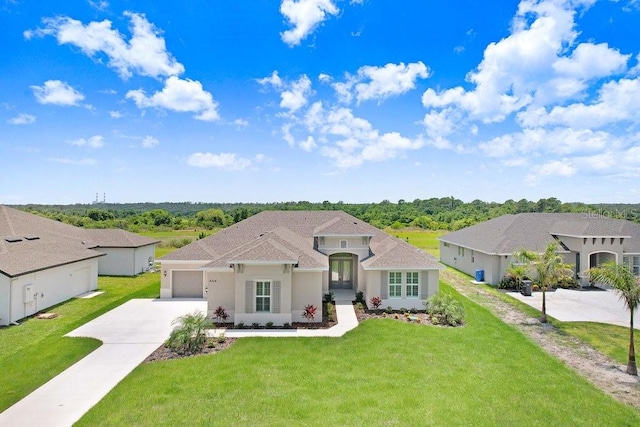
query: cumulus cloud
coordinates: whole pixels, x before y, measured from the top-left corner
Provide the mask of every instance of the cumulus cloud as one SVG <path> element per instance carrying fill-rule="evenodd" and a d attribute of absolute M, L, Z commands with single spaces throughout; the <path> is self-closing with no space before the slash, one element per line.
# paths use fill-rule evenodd
<path fill-rule="evenodd" d="M 152 136 L 148 135 L 146 135 L 142 140 L 142 147 L 145 148 L 152 148 L 156 146 L 160 143 L 158 139 Z"/>
<path fill-rule="evenodd" d="M 22 125 L 34 123 L 36 120 L 36 116 L 29 114 L 23 113 L 21 113 L 16 116 L 7 120 L 8 123 L 11 124 L 18 125 Z"/>
<path fill-rule="evenodd" d="M 270 86 L 280 91 L 280 107 L 286 109 L 291 113 L 295 112 L 308 103 L 308 97 L 313 93 L 310 80 L 307 75 L 303 74 L 296 80 L 290 81 L 284 80 L 280 78 L 276 70 L 270 76 L 256 80 L 261 85 L 265 87 Z"/>
<path fill-rule="evenodd" d="M 344 103 L 350 103 L 354 96 L 358 103 L 369 100 L 383 100 L 389 97 L 403 94 L 415 88 L 418 78 L 425 79 L 431 74 L 428 68 L 422 61 L 417 62 L 406 64 L 402 62 L 398 64 L 389 63 L 381 67 L 368 65 L 359 68 L 354 76 L 347 73 L 344 81 L 335 81 L 328 75 L 322 74 L 318 77 L 321 82 L 330 84 L 335 91 L 340 101 Z"/>
<path fill-rule="evenodd" d="M 154 108 L 165 109 L 180 112 L 190 112 L 195 113 L 194 118 L 205 121 L 214 121 L 219 119 L 219 115 L 217 111 L 217 102 L 214 101 L 210 92 L 204 90 L 201 83 L 197 81 L 188 79 L 181 79 L 175 76 L 171 76 L 166 80 L 164 88 L 150 96 L 146 95 L 145 91 L 141 89 L 129 91 L 126 95 L 126 99 L 132 99 L 139 108 Z"/>
<path fill-rule="evenodd" d="M 258 154 L 252 159 L 243 158 L 233 153 L 219 153 L 219 154 L 207 152 L 197 152 L 190 155 L 187 159 L 187 163 L 191 166 L 205 168 L 214 168 L 229 171 L 241 171 L 260 163 L 272 160 L 263 154 Z"/>
<path fill-rule="evenodd" d="M 131 36 L 129 40 L 116 29 L 112 29 L 112 22 L 108 20 L 91 22 L 85 25 L 80 21 L 64 16 L 43 19 L 45 27 L 27 31 L 23 34 L 28 40 L 35 36 L 52 36 L 56 38 L 59 44 L 69 44 L 78 48 L 88 56 L 100 60 L 102 55 L 106 56 L 108 65 L 116 70 L 122 78 L 131 77 L 134 72 L 141 75 L 155 77 L 179 75 L 184 72 L 184 67 L 167 51 L 164 39 L 160 35 L 160 31 L 146 19 L 145 15 L 131 12 L 123 12 L 130 21 L 130 28 Z"/>
<path fill-rule="evenodd" d="M 281 35 L 282 41 L 291 46 L 296 46 L 311 33 L 324 21 L 327 19 L 327 15 L 337 15 L 340 11 L 332 0 L 283 0 L 280 7 L 281 14 L 286 18 L 288 22 L 294 28 L 284 31 Z"/>
<path fill-rule="evenodd" d="M 72 145 L 78 147 L 87 147 L 95 149 L 102 148 L 104 145 L 104 137 L 101 135 L 94 135 L 87 139 L 83 138 L 76 139 L 69 142 Z"/>
<path fill-rule="evenodd" d="M 34 85 L 29 87 L 32 89 L 37 101 L 41 104 L 50 104 L 64 106 L 77 106 L 85 98 L 83 94 L 73 88 L 65 82 L 58 80 L 48 80 L 41 86 Z"/>
<path fill-rule="evenodd" d="M 109 115 L 111 118 L 118 119 L 123 117 L 123 114 L 119 111 L 111 110 L 113 111 L 109 111 Z"/>

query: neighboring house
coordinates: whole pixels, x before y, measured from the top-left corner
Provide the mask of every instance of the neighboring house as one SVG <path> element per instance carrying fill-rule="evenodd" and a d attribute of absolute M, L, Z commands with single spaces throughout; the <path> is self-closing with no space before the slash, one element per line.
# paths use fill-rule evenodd
<path fill-rule="evenodd" d="M 161 266 L 161 298 L 207 298 L 210 316 L 217 306 L 224 306 L 234 323 L 272 322 L 277 325 L 304 320 L 301 314 L 308 303 L 321 308 L 323 294 L 343 288 L 363 292 L 367 300 L 378 295 L 382 300 L 382 307 L 423 309 L 424 300 L 437 292 L 440 266 L 434 257 L 354 217 L 339 211 L 264 211 L 204 239 L 197 241 L 159 259 Z"/>
<path fill-rule="evenodd" d="M 134 275 L 147 270 L 150 262 L 154 262 L 154 251 L 157 241 L 121 230 L 87 230 L 0 205 L 0 325 L 6 325 L 71 298 L 97 288 L 97 278 L 99 274 Z"/>
<path fill-rule="evenodd" d="M 497 285 L 504 275 L 506 270 L 514 260 L 512 254 L 517 251 L 524 249 L 541 253 L 550 242 L 557 242 L 559 246 L 558 252 L 563 255 L 564 261 L 572 266 L 576 276 L 582 285 L 588 284 L 588 280 L 582 273 L 594 266 L 613 261 L 630 265 L 636 274 L 640 274 L 640 224 L 625 220 L 613 219 L 601 215 L 586 213 L 523 213 L 514 215 L 506 215 L 444 235 L 440 239 L 440 258 L 441 262 L 473 276 L 477 270 L 484 270 L 484 281 Z"/>

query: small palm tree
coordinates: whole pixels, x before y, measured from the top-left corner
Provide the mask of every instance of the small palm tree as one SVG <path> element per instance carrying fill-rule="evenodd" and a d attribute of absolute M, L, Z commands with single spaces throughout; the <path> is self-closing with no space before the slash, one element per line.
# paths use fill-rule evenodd
<path fill-rule="evenodd" d="M 526 250 L 522 250 L 513 254 L 513 256 L 524 261 L 527 265 L 528 269 L 536 276 L 542 291 L 542 312 L 540 322 L 547 323 L 546 306 L 546 290 L 558 282 L 562 277 L 566 276 L 570 277 L 573 273 L 571 266 L 565 263 L 561 255 L 557 253 L 558 245 L 556 242 L 550 242 L 547 246 L 542 254 Z"/>
<path fill-rule="evenodd" d="M 167 346 L 179 352 L 192 354 L 202 350 L 206 341 L 206 330 L 212 326 L 206 315 L 199 311 L 194 311 L 193 313 L 184 315 L 179 317 L 172 322 L 172 325 L 177 325 L 172 331 L 169 338 L 166 343 Z"/>
<path fill-rule="evenodd" d="M 511 263 L 509 267 L 506 269 L 506 273 L 510 275 L 515 280 L 517 289 L 519 290 L 522 289 L 522 286 L 524 278 L 527 277 L 527 265 L 521 264 Z"/>
<path fill-rule="evenodd" d="M 630 375 L 637 376 L 637 368 L 635 359 L 634 336 L 634 311 L 640 304 L 640 277 L 634 275 L 628 266 L 616 264 L 613 262 L 589 269 L 589 278 L 594 282 L 598 282 L 610 286 L 618 293 L 620 298 L 630 311 L 630 324 L 629 347 L 627 371 Z"/>

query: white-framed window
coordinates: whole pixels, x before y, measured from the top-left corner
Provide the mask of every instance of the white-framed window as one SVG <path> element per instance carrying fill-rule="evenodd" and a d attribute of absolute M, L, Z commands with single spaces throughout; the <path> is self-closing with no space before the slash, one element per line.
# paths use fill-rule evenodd
<path fill-rule="evenodd" d="M 389 298 L 402 298 L 402 272 L 389 272 Z"/>
<path fill-rule="evenodd" d="M 406 272 L 406 298 L 419 298 L 419 272 Z"/>
<path fill-rule="evenodd" d="M 465 252 L 465 248 L 459 246 L 458 249 L 458 256 L 464 257 Z"/>
<path fill-rule="evenodd" d="M 255 290 L 256 312 L 271 312 L 271 281 L 255 281 Z"/>
<path fill-rule="evenodd" d="M 347 240 L 341 240 L 340 243 L 340 247 L 341 249 L 345 249 L 348 247 L 348 243 Z"/>

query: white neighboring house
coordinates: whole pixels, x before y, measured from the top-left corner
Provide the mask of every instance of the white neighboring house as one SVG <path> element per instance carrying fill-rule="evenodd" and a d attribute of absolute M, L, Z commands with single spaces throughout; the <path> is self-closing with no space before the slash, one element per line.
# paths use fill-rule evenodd
<path fill-rule="evenodd" d="M 433 256 L 362 221 L 341 211 L 264 211 L 204 239 L 196 241 L 159 259 L 161 266 L 161 298 L 207 298 L 209 315 L 219 306 L 224 307 L 234 323 L 264 323 L 272 322 L 276 325 L 304 320 L 301 314 L 308 303 L 321 308 L 324 293 L 340 289 L 363 292 L 366 301 L 375 296 L 382 298 L 382 307 L 424 309 L 423 301 L 439 291 L 439 270 L 443 268 Z"/>
<path fill-rule="evenodd" d="M 97 278 L 99 274 L 108 274 L 132 276 L 146 270 L 153 259 L 153 255 L 157 241 L 120 230 L 87 230 L 0 205 L 0 325 L 6 325 L 50 307 L 78 295 L 97 289 Z"/>
<path fill-rule="evenodd" d="M 614 219 L 591 213 L 522 213 L 513 215 L 506 215 L 447 234 L 440 238 L 440 262 L 474 276 L 477 270 L 483 270 L 485 282 L 497 285 L 513 261 L 512 253 L 524 249 L 541 253 L 551 241 L 558 243 L 558 253 L 563 255 L 565 263 L 572 265 L 576 277 L 583 286 L 588 285 L 588 279 L 581 274 L 590 268 L 612 261 L 629 265 L 636 274 L 640 274 L 640 224 L 626 220 Z"/>

